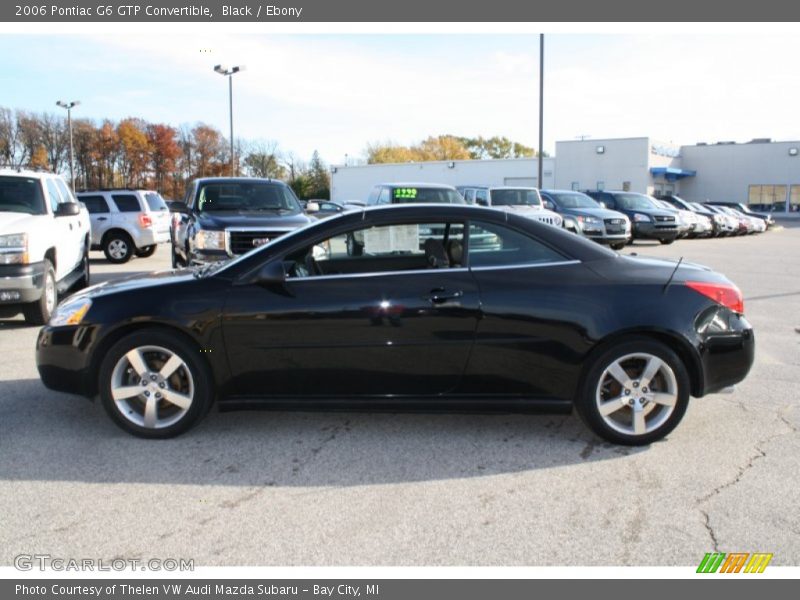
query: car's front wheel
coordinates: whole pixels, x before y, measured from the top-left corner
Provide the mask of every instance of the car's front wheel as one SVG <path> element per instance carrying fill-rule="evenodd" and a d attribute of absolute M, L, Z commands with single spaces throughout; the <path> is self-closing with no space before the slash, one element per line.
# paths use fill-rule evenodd
<path fill-rule="evenodd" d="M 42 294 L 39 300 L 26 304 L 23 309 L 24 318 L 27 323 L 33 325 L 42 325 L 48 322 L 53 311 L 56 307 L 58 303 L 58 295 L 56 281 L 55 271 L 52 264 L 48 258 L 43 261 L 43 277 Z"/>
<path fill-rule="evenodd" d="M 663 438 L 677 426 L 687 409 L 690 392 L 690 382 L 687 370 L 680 358 L 665 344 L 646 338 L 631 338 L 626 341 L 617 343 L 600 353 L 591 364 L 584 378 L 576 403 L 576 410 L 588 427 L 602 438 L 614 443 L 628 445 L 645 445 Z"/>
<path fill-rule="evenodd" d="M 621 242 L 617 243 L 614 243 L 610 244 L 610 248 L 617 251 L 622 249 L 626 246 L 627 242 Z"/>
<path fill-rule="evenodd" d="M 124 337 L 111 348 L 102 361 L 99 374 L 99 392 L 104 407 L 114 422 L 127 432 L 144 438 L 169 438 L 185 432 L 199 421 L 208 411 L 214 398 L 213 382 L 207 366 L 193 345 L 177 336 L 158 330 L 143 330 Z"/>
<path fill-rule="evenodd" d="M 675 240 L 674 238 L 671 238 L 667 239 L 659 239 L 659 242 L 663 245 L 667 245 L 672 244 Z"/>

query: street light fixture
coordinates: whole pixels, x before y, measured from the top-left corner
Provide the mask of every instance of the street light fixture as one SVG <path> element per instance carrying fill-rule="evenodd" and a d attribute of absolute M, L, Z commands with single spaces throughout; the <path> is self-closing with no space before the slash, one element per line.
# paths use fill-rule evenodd
<path fill-rule="evenodd" d="M 70 180 L 70 185 L 74 193 L 74 171 L 73 148 L 73 136 L 71 118 L 71 109 L 80 104 L 80 101 L 75 101 L 67 102 L 59 100 L 56 105 L 67 110 L 68 119 L 69 141 L 69 158 Z"/>
<path fill-rule="evenodd" d="M 233 66 L 229 68 L 221 65 L 214 65 L 214 71 L 219 74 L 228 77 L 229 85 L 229 106 L 230 128 L 230 140 L 231 162 L 231 177 L 234 177 L 236 173 L 235 166 L 234 146 L 233 127 L 233 115 L 232 92 L 232 77 L 234 74 L 244 70 L 245 66 Z"/>

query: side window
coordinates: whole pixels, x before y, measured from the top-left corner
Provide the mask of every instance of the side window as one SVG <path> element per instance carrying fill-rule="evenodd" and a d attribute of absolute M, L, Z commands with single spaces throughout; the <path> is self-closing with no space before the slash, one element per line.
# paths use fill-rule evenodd
<path fill-rule="evenodd" d="M 63 201 L 68 202 L 77 202 L 70 188 L 66 185 L 64 181 L 60 179 L 56 179 L 56 184 L 60 190 Z"/>
<path fill-rule="evenodd" d="M 475 201 L 478 205 L 485 206 L 489 206 L 488 198 L 488 194 L 487 190 L 479 189 L 475 191 Z"/>
<path fill-rule="evenodd" d="M 379 195 L 377 200 L 377 204 L 390 204 L 390 192 L 389 188 L 382 188 Z"/>
<path fill-rule="evenodd" d="M 287 257 L 284 265 L 288 278 L 299 278 L 329 275 L 345 275 L 371 273 L 390 273 L 430 269 L 457 268 L 462 266 L 463 259 L 464 223 L 399 223 L 351 230 L 321 241 Z"/>
<path fill-rule="evenodd" d="M 566 261 L 567 258 L 539 241 L 523 233 L 498 224 L 476 221 L 472 221 L 469 228 L 469 267 L 485 267 L 522 266 Z"/>
<path fill-rule="evenodd" d="M 475 204 L 475 190 L 473 189 L 466 189 L 464 195 L 465 199 L 468 204 Z"/>
<path fill-rule="evenodd" d="M 121 212 L 142 212 L 137 196 L 132 194 L 113 194 L 112 199 L 117 208 Z"/>
<path fill-rule="evenodd" d="M 100 195 L 91 195 L 87 196 L 85 195 L 80 197 L 80 201 L 83 202 L 90 214 L 107 213 L 109 212 L 108 205 L 104 197 Z"/>
<path fill-rule="evenodd" d="M 371 191 L 368 197 L 367 201 L 367 205 L 373 205 L 377 203 L 378 196 L 380 192 L 380 186 L 375 186 Z"/>
<path fill-rule="evenodd" d="M 47 178 L 46 183 L 51 209 L 54 214 L 57 209 L 58 204 L 62 202 L 63 200 L 57 187 L 54 180 Z"/>

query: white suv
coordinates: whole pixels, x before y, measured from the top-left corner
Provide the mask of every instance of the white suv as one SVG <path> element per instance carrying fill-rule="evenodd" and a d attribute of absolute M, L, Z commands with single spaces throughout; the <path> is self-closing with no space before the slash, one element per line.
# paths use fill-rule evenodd
<path fill-rule="evenodd" d="M 27 323 L 40 325 L 48 321 L 57 304 L 58 294 L 73 288 L 80 288 L 89 285 L 89 261 L 88 254 L 91 232 L 88 212 L 75 198 L 63 179 L 57 175 L 32 171 L 0 169 L 0 316 L 11 316 L 23 312 Z"/>
<path fill-rule="evenodd" d="M 149 257 L 155 252 L 159 243 L 170 242 L 170 214 L 164 199 L 155 191 L 127 189 L 104 189 L 93 191 L 82 191 L 77 194 L 79 199 L 87 208 L 90 214 L 92 231 L 91 246 L 93 250 L 103 250 L 108 261 L 114 263 L 124 263 L 131 259 L 134 254 L 139 257 Z"/>

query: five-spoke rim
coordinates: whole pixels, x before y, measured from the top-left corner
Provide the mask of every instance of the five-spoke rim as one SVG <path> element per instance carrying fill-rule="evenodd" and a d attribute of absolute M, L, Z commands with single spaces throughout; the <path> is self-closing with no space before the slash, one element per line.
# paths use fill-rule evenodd
<path fill-rule="evenodd" d="M 119 239 L 114 239 L 109 243 L 108 247 L 109 253 L 112 257 L 116 259 L 120 259 L 124 257 L 127 253 L 128 249 L 127 243 L 123 240 Z"/>
<path fill-rule="evenodd" d="M 605 424 L 618 432 L 629 435 L 639 436 L 651 433 L 663 426 L 674 410 L 678 399 L 678 388 L 677 379 L 671 367 L 662 359 L 652 354 L 641 352 L 626 355 L 616 359 L 606 367 L 599 379 L 595 397 L 598 411 Z"/>
<path fill-rule="evenodd" d="M 111 395 L 121 415 L 131 422 L 141 427 L 152 429 L 164 428 L 176 423 L 185 415 L 191 406 L 194 394 L 194 384 L 191 372 L 185 361 L 175 352 L 159 346 L 140 346 L 130 350 L 117 361 L 111 376 Z"/>

